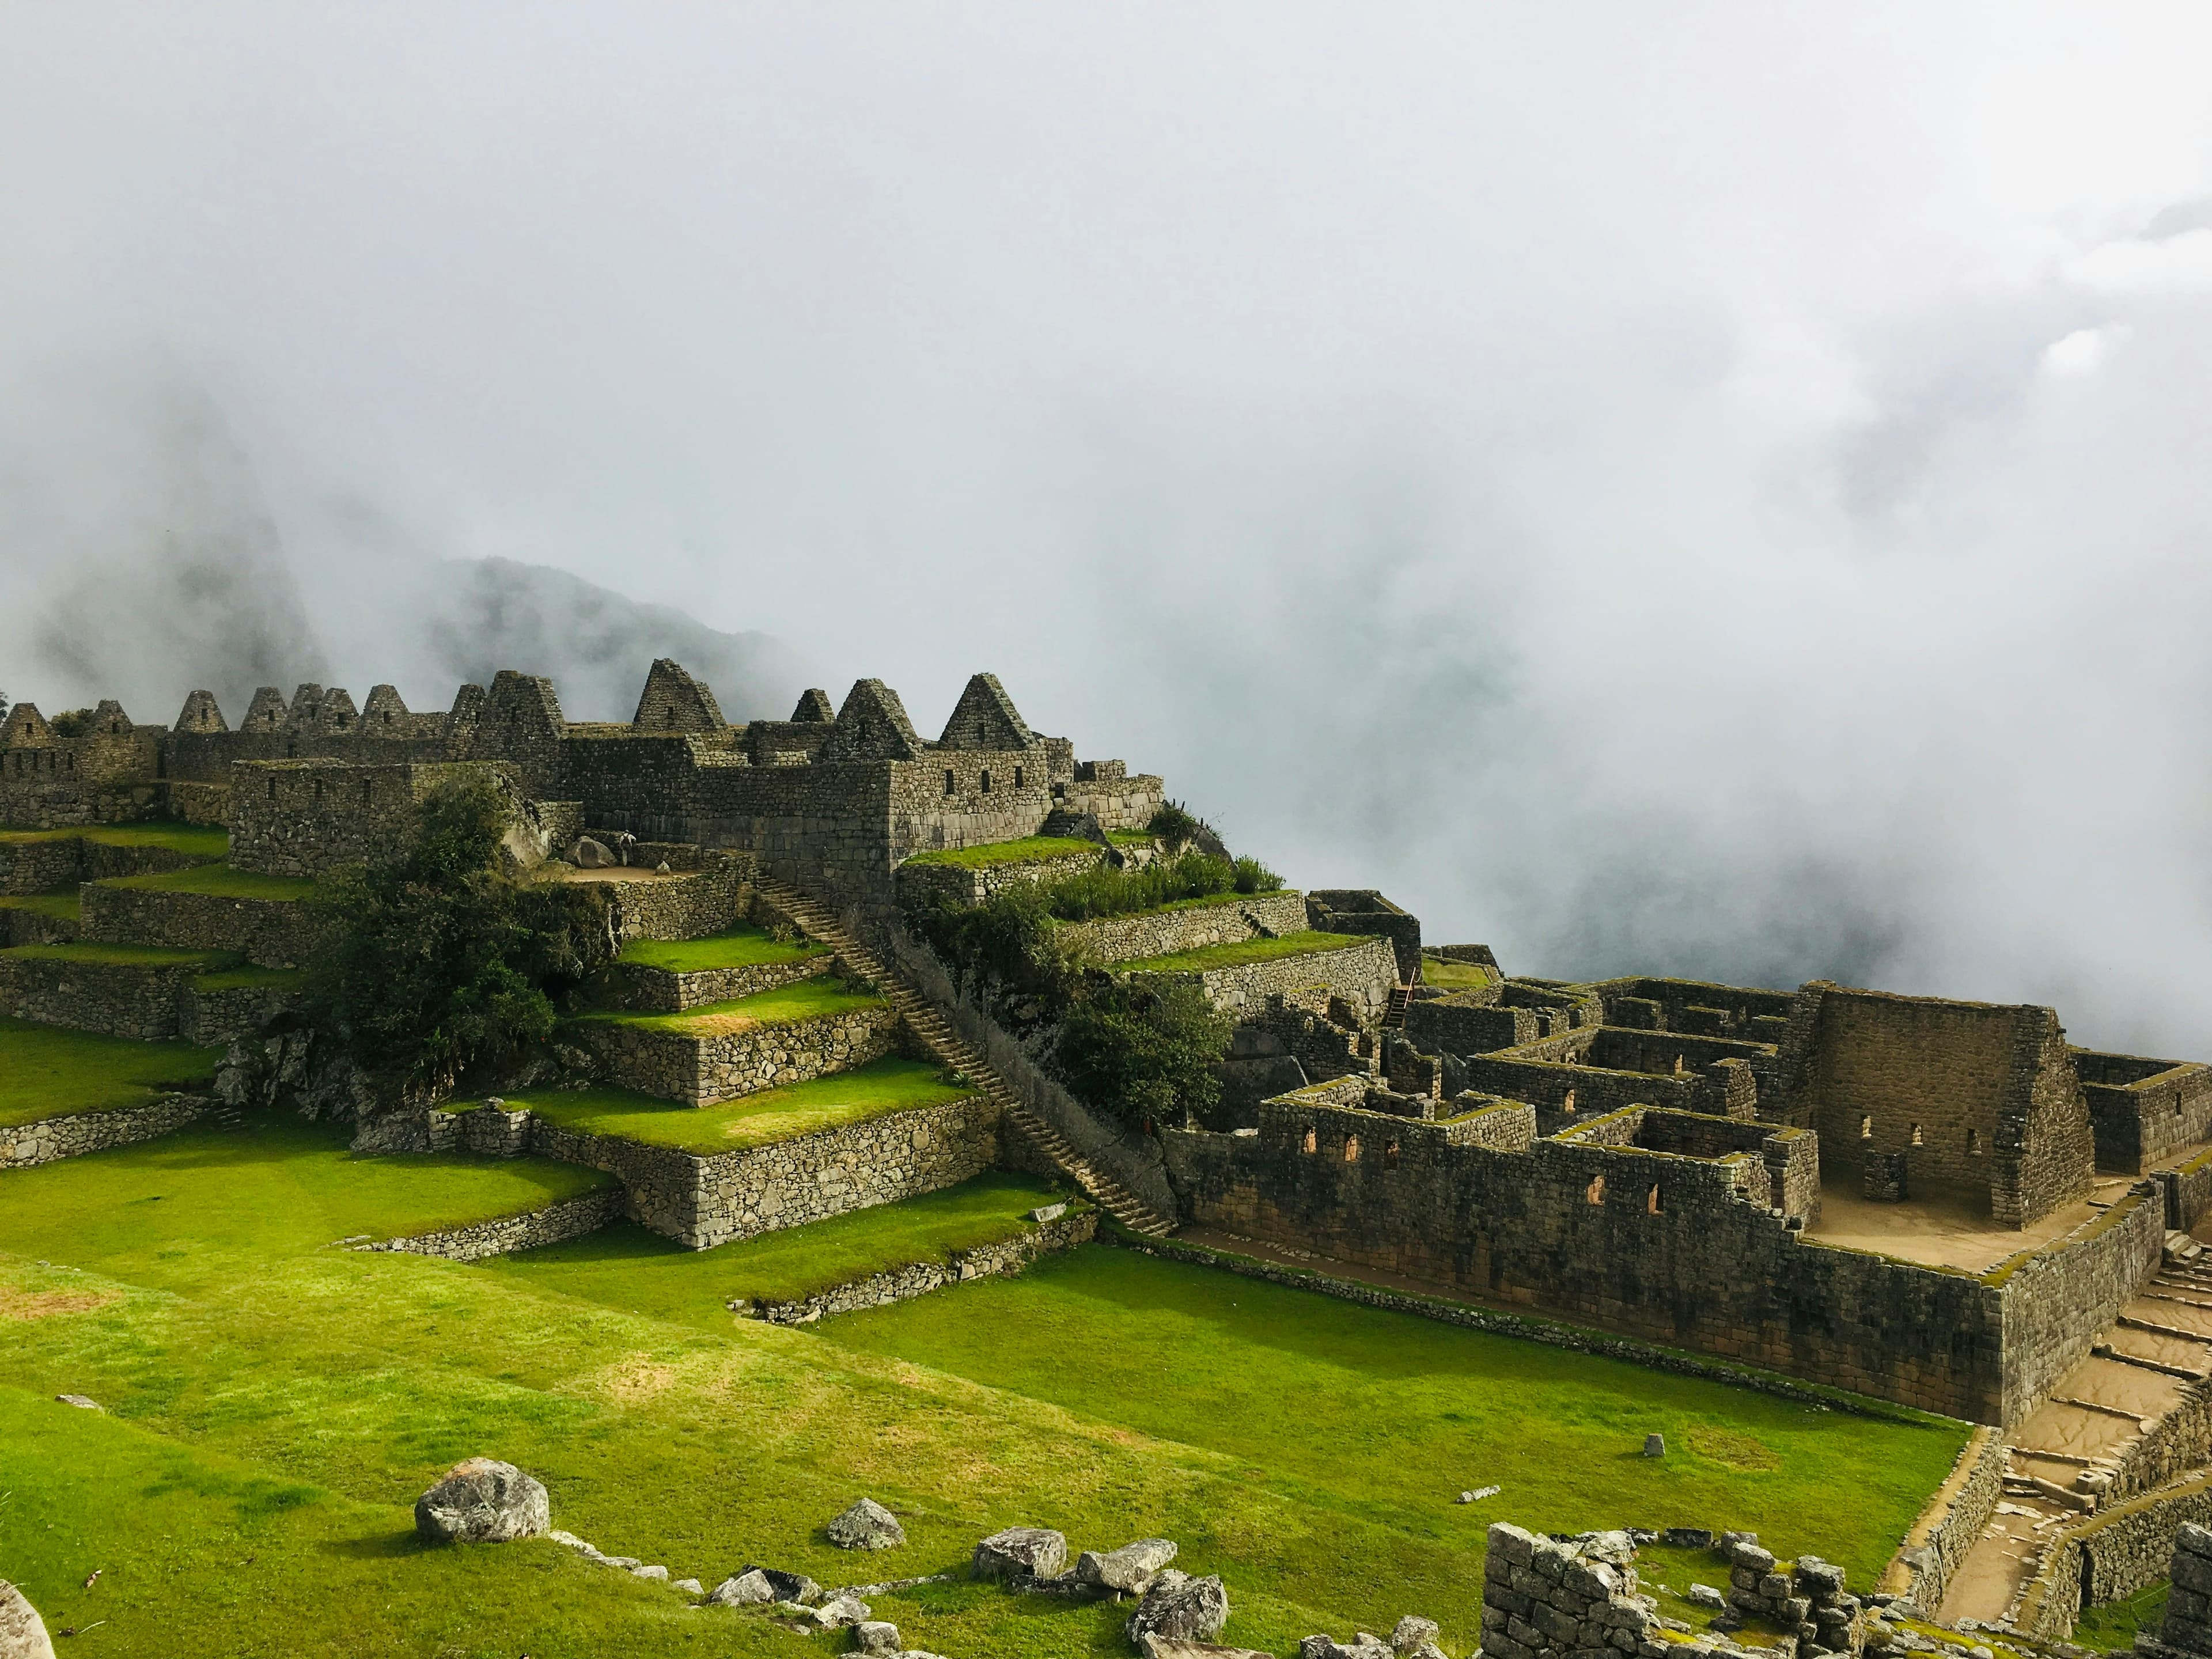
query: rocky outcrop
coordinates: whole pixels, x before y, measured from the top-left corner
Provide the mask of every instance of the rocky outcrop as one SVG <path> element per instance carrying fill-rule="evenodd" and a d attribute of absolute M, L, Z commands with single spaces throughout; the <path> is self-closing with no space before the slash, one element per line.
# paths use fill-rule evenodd
<path fill-rule="evenodd" d="M 1079 1583 L 1105 1591 L 1143 1594 L 1176 1557 L 1179 1547 L 1170 1540 L 1154 1538 L 1137 1540 L 1108 1553 L 1085 1551 L 1078 1559 L 1073 1575 Z"/>
<path fill-rule="evenodd" d="M 511 1464 L 479 1456 L 457 1464 L 440 1482 L 419 1498 L 414 1509 L 417 1534 L 433 1542 L 498 1542 L 544 1534 L 550 1527 L 550 1500 L 544 1486 Z"/>

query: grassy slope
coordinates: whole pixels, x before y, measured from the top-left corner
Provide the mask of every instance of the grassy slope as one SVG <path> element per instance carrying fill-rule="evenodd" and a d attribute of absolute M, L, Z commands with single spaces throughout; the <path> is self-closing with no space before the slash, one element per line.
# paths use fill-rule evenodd
<path fill-rule="evenodd" d="M 2124 1600 L 2082 1609 L 2071 1638 L 2077 1645 L 2106 1650 L 2131 1650 L 2137 1631 L 2155 1635 L 2162 1625 L 2171 1586 L 2170 1581 L 2162 1580 Z"/>
<path fill-rule="evenodd" d="M 750 1559 L 783 1563 L 829 1583 L 953 1568 L 983 1532 L 1022 1521 L 1062 1527 L 1079 1547 L 1154 1534 L 1180 1539 L 1186 1568 L 1226 1574 L 1235 1607 L 1228 1638 L 1282 1653 L 1309 1631 L 1384 1628 L 1409 1609 L 1440 1618 L 1453 1651 L 1473 1645 L 1483 1525 L 1499 1516 L 1559 1528 L 1668 1517 L 1756 1525 L 1780 1552 L 1815 1549 L 1865 1577 L 1942 1474 L 1965 1431 L 1869 1423 L 1100 1249 L 826 1328 L 830 1337 L 737 1321 L 718 1334 L 556 1293 L 515 1270 L 319 1248 L 343 1233 L 409 1231 L 441 1210 L 501 1207 L 493 1183 L 535 1179 L 527 1161 L 354 1160 L 307 1125 L 197 1134 L 0 1177 L 0 1308 L 18 1314 L 0 1348 L 0 1387 L 100 1398 L 121 1423 L 47 1418 L 81 1437 L 135 1427 L 162 1439 L 109 1465 L 117 1501 L 87 1495 L 83 1444 L 46 1455 L 30 1434 L 0 1435 L 0 1554 L 61 1623 L 94 1606 L 109 1625 L 72 1641 L 77 1654 L 696 1656 L 808 1651 L 742 1613 L 680 1613 L 670 1592 L 566 1563 L 536 1544 L 418 1555 L 406 1541 L 407 1504 L 451 1461 L 479 1452 L 513 1459 L 549 1482 L 556 1525 L 710 1583 Z M 914 1646 L 1003 1659 L 1127 1654 L 1120 1607 L 1072 1605 L 963 1583 L 876 1599 Z M 1686 1455 L 1652 1465 L 1629 1455 L 1645 1431 L 1701 1420 L 1758 1439 L 1780 1467 L 1759 1471 Z M 855 1559 L 822 1541 L 822 1523 L 865 1492 L 901 1513 L 912 1542 L 896 1554 Z M 246 1479 L 330 1494 L 245 1516 L 230 1485 Z M 1464 1508 L 1448 1502 L 1462 1469 L 1506 1479 L 1505 1498 Z M 88 1594 L 74 1587 L 101 1565 L 115 1570 Z M 997 1389 L 930 1366 L 998 1375 Z"/>
<path fill-rule="evenodd" d="M 1422 981 L 1440 989 L 1449 991 L 1479 988 L 1498 982 L 1496 976 L 1480 964 L 1458 962 L 1425 954 L 1421 959 Z"/>
<path fill-rule="evenodd" d="M 59 920 L 77 921 L 81 918 L 81 899 L 77 886 L 69 886 L 36 894 L 0 896 L 0 907 L 26 909 Z"/>
<path fill-rule="evenodd" d="M 0 1017 L 0 1125 L 19 1124 L 48 1117 L 134 1105 L 171 1088 L 203 1089 L 212 1079 L 222 1049 L 175 1042 L 141 1042 Z"/>
<path fill-rule="evenodd" d="M 1313 932 L 1301 932 L 1270 939 L 1255 939 L 1115 963 L 1114 972 L 1196 972 L 1346 948 L 1362 942 L 1340 934 Z"/>
<path fill-rule="evenodd" d="M 689 1250 L 633 1224 L 483 1264 L 486 1271 L 513 1274 L 533 1285 L 623 1311 L 649 1315 L 718 1333 L 728 1330 L 733 1317 L 726 1305 L 732 1298 L 791 1299 L 909 1263 L 944 1260 L 948 1252 L 1010 1237 L 1025 1228 L 1024 1212 L 1064 1195 L 1039 1177 L 991 1172 L 949 1188 L 895 1205 L 881 1206 L 699 1252 Z"/>
<path fill-rule="evenodd" d="M 823 955 L 830 947 L 812 941 L 779 942 L 761 928 L 741 926 L 715 934 L 686 940 L 635 939 L 626 945 L 617 957 L 620 962 L 678 972 L 781 963 Z"/>
<path fill-rule="evenodd" d="M 184 870 L 112 878 L 100 884 L 136 890 L 176 892 L 233 898 L 301 902 L 314 896 L 317 884 L 306 878 L 233 869 L 227 862 L 198 866 Z"/>
<path fill-rule="evenodd" d="M 854 1012 L 881 1005 L 882 999 L 874 994 L 854 991 L 834 977 L 821 975 L 751 996 L 705 1005 L 678 1013 L 595 1012 L 580 1017 L 588 1020 L 615 1022 L 682 1035 L 713 1035 L 718 1030 L 742 1030 L 749 1025 L 775 1025 Z"/>
<path fill-rule="evenodd" d="M 102 845 L 122 847 L 159 847 L 214 862 L 228 856 L 228 831 L 219 827 L 168 823 L 147 823 L 80 829 L 0 830 L 0 843 L 80 838 Z"/>
<path fill-rule="evenodd" d="M 1102 853 L 1097 843 L 1087 840 L 1068 837 L 1036 836 L 953 849 L 932 850 L 914 855 L 904 862 L 917 865 L 939 865 L 965 868 L 984 868 L 1003 864 L 1036 862 L 1085 853 Z"/>
<path fill-rule="evenodd" d="M 887 1056 L 848 1072 L 749 1095 L 726 1103 L 701 1108 L 618 1089 L 544 1092 L 507 1097 L 509 1107 L 526 1107 L 564 1128 L 705 1153 L 728 1152 L 965 1097 L 975 1090 L 945 1081 L 943 1069 L 934 1064 Z"/>

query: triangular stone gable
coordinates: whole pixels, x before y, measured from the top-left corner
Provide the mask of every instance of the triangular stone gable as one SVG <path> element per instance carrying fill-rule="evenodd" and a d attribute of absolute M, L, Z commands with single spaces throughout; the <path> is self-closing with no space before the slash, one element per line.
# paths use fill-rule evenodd
<path fill-rule="evenodd" d="M 103 699 L 96 707 L 83 729 L 89 735 L 110 737 L 129 735 L 132 729 L 131 720 L 116 699 Z"/>
<path fill-rule="evenodd" d="M 325 689 L 318 684 L 304 683 L 297 687 L 287 711 L 285 723 L 289 729 L 307 730 L 314 728 Z"/>
<path fill-rule="evenodd" d="M 179 732 L 209 734 L 222 733 L 228 730 L 227 722 L 212 693 L 205 690 L 195 690 L 186 699 L 173 727 Z"/>
<path fill-rule="evenodd" d="M 240 729 L 250 732 L 273 732 L 282 729 L 287 720 L 287 709 L 284 698 L 277 687 L 264 686 L 257 689 Z"/>
<path fill-rule="evenodd" d="M 502 732 L 514 726 L 525 732 L 536 732 L 559 734 L 565 732 L 566 723 L 551 679 L 544 677 L 526 675 L 513 669 L 497 672 L 484 703 L 479 723 L 496 724 Z"/>
<path fill-rule="evenodd" d="M 825 690 L 815 688 L 805 690 L 800 697 L 789 721 L 793 724 L 830 724 L 837 718 Z"/>
<path fill-rule="evenodd" d="M 460 686 L 446 720 L 444 733 L 448 754 L 456 758 L 465 758 L 488 698 L 486 689 L 471 682 Z"/>
<path fill-rule="evenodd" d="M 1010 750 L 1028 749 L 1042 742 L 1028 727 L 994 675 L 981 672 L 971 677 L 945 726 L 939 746 L 957 750 Z"/>
<path fill-rule="evenodd" d="M 362 726 L 373 735 L 411 735 L 412 717 L 394 685 L 380 683 L 372 688 L 361 712 Z"/>
<path fill-rule="evenodd" d="M 652 665 L 632 724 L 643 732 L 692 732 L 720 730 L 726 725 L 708 685 L 696 679 L 671 659 L 657 659 Z"/>
<path fill-rule="evenodd" d="M 0 743 L 10 747 L 52 743 L 53 738 L 52 728 L 33 702 L 26 701 L 15 703 L 10 709 L 4 725 L 0 726 Z"/>
<path fill-rule="evenodd" d="M 897 693 L 879 679 L 866 678 L 855 682 L 837 714 L 834 728 L 819 757 L 824 761 L 868 760 L 909 760 L 920 757 L 924 746 L 912 726 Z"/>
<path fill-rule="evenodd" d="M 322 731 L 336 732 L 350 732 L 358 726 L 358 714 L 349 694 L 342 688 L 325 690 L 318 714 L 318 723 Z"/>

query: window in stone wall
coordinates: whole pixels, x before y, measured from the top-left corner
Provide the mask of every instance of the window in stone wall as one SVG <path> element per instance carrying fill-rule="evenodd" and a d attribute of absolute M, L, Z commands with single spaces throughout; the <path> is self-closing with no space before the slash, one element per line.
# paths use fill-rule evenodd
<path fill-rule="evenodd" d="M 948 768 L 944 774 L 944 793 L 947 798 L 956 794 L 957 787 L 955 772 Z"/>
<path fill-rule="evenodd" d="M 1604 1203 L 1605 1179 L 1603 1174 L 1595 1175 L 1586 1190 L 1586 1200 L 1593 1206 L 1601 1206 Z"/>
<path fill-rule="evenodd" d="M 1915 1123 L 1911 1126 L 1910 1144 L 1917 1148 L 1923 1144 L 1921 1125 Z"/>
<path fill-rule="evenodd" d="M 1361 1151 L 1358 1138 L 1355 1135 L 1348 1135 L 1345 1140 L 1343 1152 L 1344 1162 L 1352 1163 L 1358 1161 Z"/>
<path fill-rule="evenodd" d="M 1022 766 L 1018 765 L 1014 768 L 1013 786 L 1017 790 L 1024 787 L 1024 773 Z"/>
<path fill-rule="evenodd" d="M 980 774 L 980 792 L 987 794 L 992 792 L 992 780 L 990 772 L 987 769 Z"/>
<path fill-rule="evenodd" d="M 1312 1154 L 1317 1151 L 1317 1139 L 1316 1131 L 1310 1127 L 1304 1133 L 1301 1149 L 1304 1153 Z"/>
<path fill-rule="evenodd" d="M 1873 1129 L 1874 1121 L 1872 1115 L 1869 1115 L 1862 1117 L 1859 1133 L 1859 1138 L 1863 1140 L 1871 1140 L 1873 1137 Z"/>
<path fill-rule="evenodd" d="M 1395 1168 L 1399 1162 L 1400 1153 L 1400 1143 L 1395 1139 L 1386 1145 L 1385 1152 L 1386 1164 Z"/>
<path fill-rule="evenodd" d="M 1966 1152 L 1969 1156 L 1980 1156 L 1982 1150 L 1978 1131 L 1975 1128 L 1970 1127 L 1966 1130 Z"/>
<path fill-rule="evenodd" d="M 319 804 L 324 796 L 324 781 L 319 777 L 313 779 L 313 796 Z"/>
<path fill-rule="evenodd" d="M 369 804 L 372 797 L 372 780 L 367 776 L 363 776 L 361 781 L 361 798 L 364 805 Z"/>
<path fill-rule="evenodd" d="M 1648 1213 L 1655 1215 L 1662 1213 L 1659 1185 L 1654 1184 L 1648 1190 L 1646 1208 Z"/>
<path fill-rule="evenodd" d="M 272 775 L 267 778 L 267 798 L 272 801 L 276 799 L 277 792 L 277 784 L 276 777 Z"/>

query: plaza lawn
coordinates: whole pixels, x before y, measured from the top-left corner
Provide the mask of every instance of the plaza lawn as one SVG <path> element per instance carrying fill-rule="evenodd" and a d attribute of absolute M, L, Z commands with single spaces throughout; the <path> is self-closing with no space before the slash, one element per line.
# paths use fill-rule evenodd
<path fill-rule="evenodd" d="M 886 1056 L 854 1070 L 744 1096 L 728 1103 L 697 1107 L 623 1090 L 550 1091 L 507 1097 L 509 1108 L 526 1108 L 563 1129 L 590 1134 L 611 1136 L 702 1154 L 726 1152 L 837 1127 L 905 1110 L 945 1103 L 975 1094 L 973 1085 L 951 1084 L 937 1064 Z"/>
<path fill-rule="evenodd" d="M 1083 854 L 1101 854 L 1097 843 L 1082 838 L 1033 836 L 1010 841 L 951 849 L 932 850 L 913 855 L 904 862 L 919 866 L 945 866 L 970 869 L 985 868 L 1007 864 L 1038 862 Z"/>
<path fill-rule="evenodd" d="M 689 1610 L 673 1590 L 581 1563 L 546 1542 L 429 1550 L 412 1542 L 409 1504 L 453 1461 L 478 1454 L 509 1459 L 547 1483 L 556 1527 L 710 1584 L 750 1561 L 770 1561 L 831 1583 L 960 1571 L 980 1535 L 1017 1522 L 1058 1527 L 1078 1548 L 1171 1536 L 1185 1570 L 1224 1575 L 1234 1607 L 1224 1639 L 1282 1655 L 1308 1632 L 1386 1628 L 1409 1610 L 1439 1619 L 1449 1651 L 1475 1645 L 1483 1527 L 1498 1517 L 1563 1529 L 1631 1522 L 1754 1526 L 1779 1553 L 1816 1550 L 1868 1579 L 1965 1437 L 1963 1425 L 1856 1418 L 1097 1248 L 893 1308 L 795 1331 L 750 1321 L 695 1323 L 711 1270 L 640 1257 L 637 1297 L 608 1304 L 550 1286 L 559 1263 L 477 1265 L 327 1246 L 535 1207 L 586 1174 L 533 1161 L 349 1156 L 340 1130 L 252 1114 L 242 1131 L 204 1130 L 0 1176 L 0 1559 L 82 1654 L 586 1657 L 829 1654 L 744 1609 Z M 964 1579 L 867 1598 L 913 1647 L 995 1659 L 1083 1659 L 1127 1653 L 1126 1607 L 1023 1595 Z M 823 1523 L 865 1492 L 901 1516 L 908 1546 L 862 1561 L 827 1544 Z M 612 1263 L 569 1266 L 577 1291 L 623 1290 Z M 1459 1507 L 1456 1489 L 1496 1480 L 1500 1497 Z M 1650 1429 L 1668 1433 L 1666 1460 L 1637 1455 Z M 99 1400 L 100 1414 L 53 1405 L 64 1391 Z"/>
<path fill-rule="evenodd" d="M 1134 972 L 1194 973 L 1352 947 L 1364 941 L 1340 934 L 1306 931 L 1270 938 L 1258 938 L 1115 963 L 1111 970 L 1116 974 Z"/>
<path fill-rule="evenodd" d="M 684 940 L 634 939 L 623 947 L 617 958 L 622 963 L 680 973 L 742 967 L 780 964 L 825 955 L 830 947 L 812 940 L 779 941 L 762 928 L 742 925 L 716 934 Z"/>
<path fill-rule="evenodd" d="M 57 920 L 76 921 L 81 920 L 81 899 L 77 886 L 72 885 L 37 894 L 0 896 L 0 908 L 20 908 Z"/>
<path fill-rule="evenodd" d="M 198 866 L 181 870 L 111 878 L 100 884 L 133 890 L 185 893 L 231 898 L 297 902 L 312 897 L 317 890 L 315 882 L 302 878 L 238 870 L 225 862 Z"/>
<path fill-rule="evenodd" d="M 832 976 L 820 975 L 747 997 L 708 1004 L 676 1013 L 595 1012 L 580 1016 L 586 1020 L 612 1022 L 680 1035 L 707 1036 L 753 1028 L 790 1024 L 880 1006 L 883 1000 L 874 993 L 856 991 Z"/>
<path fill-rule="evenodd" d="M 81 839 L 100 845 L 124 848 L 159 848 L 205 861 L 218 861 L 228 856 L 228 833 L 222 827 L 156 822 L 59 830 L 0 830 L 0 843 Z"/>
<path fill-rule="evenodd" d="M 1484 988 L 1498 982 L 1498 976 L 1482 964 L 1455 961 L 1425 954 L 1420 957 L 1421 976 L 1424 983 L 1446 992 Z"/>
<path fill-rule="evenodd" d="M 143 1042 L 0 1017 L 0 1127 L 57 1116 L 137 1105 L 173 1090 L 203 1091 L 210 1085 L 223 1050 L 180 1042 Z"/>
<path fill-rule="evenodd" d="M 731 1328 L 732 1299 L 789 1300 L 913 1263 L 945 1261 L 950 1252 L 996 1242 L 1030 1229 L 1025 1212 L 1067 1195 L 1038 1176 L 990 1172 L 941 1191 L 694 1252 L 634 1224 L 482 1264 L 485 1271 L 513 1274 L 541 1288 L 611 1307 L 720 1332 Z"/>

